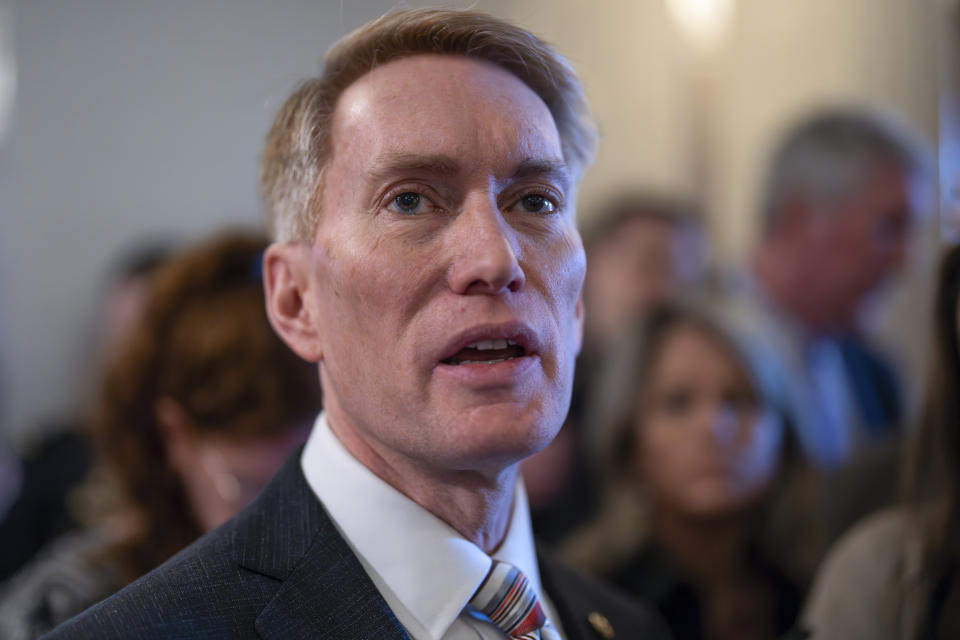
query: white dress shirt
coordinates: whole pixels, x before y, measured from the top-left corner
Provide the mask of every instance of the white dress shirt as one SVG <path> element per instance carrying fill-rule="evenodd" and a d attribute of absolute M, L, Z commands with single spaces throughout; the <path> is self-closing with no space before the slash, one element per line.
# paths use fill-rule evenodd
<path fill-rule="evenodd" d="M 307 481 L 396 617 L 415 640 L 499 640 L 506 636 L 486 619 L 463 610 L 493 565 L 491 557 L 444 522 L 377 476 L 350 454 L 329 427 L 325 413 L 320 413 L 303 451 L 301 465 Z M 527 501 L 522 482 L 517 481 L 509 527 L 502 543 L 492 557 L 512 564 L 524 573 L 537 593 L 548 620 L 562 634 L 555 611 L 541 587 Z"/>

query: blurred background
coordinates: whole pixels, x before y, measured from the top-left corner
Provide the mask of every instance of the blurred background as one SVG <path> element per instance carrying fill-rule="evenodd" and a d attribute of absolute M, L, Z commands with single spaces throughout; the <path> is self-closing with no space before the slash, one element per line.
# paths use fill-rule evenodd
<path fill-rule="evenodd" d="M 646 575 L 679 583 L 661 560 L 676 559 L 701 587 L 717 558 L 749 559 L 728 595 L 743 596 L 730 611 L 755 621 L 758 635 L 744 636 L 706 604 L 703 628 L 714 638 L 773 637 L 791 627 L 823 550 L 859 517 L 894 500 L 903 438 L 915 431 L 925 385 L 956 399 L 950 376 L 926 378 L 928 354 L 950 350 L 929 340 L 935 288 L 955 309 L 951 262 L 938 281 L 934 273 L 942 249 L 960 239 L 960 11 L 954 0 L 478 0 L 444 5 L 484 10 L 519 23 L 556 46 L 582 78 L 601 133 L 597 159 L 582 185 L 577 206 L 588 255 L 586 341 L 578 363 L 570 419 L 552 446 L 523 464 L 537 535 L 561 549 L 567 559 L 648 600 Z M 0 591 L 0 636 L 30 637 L 124 584 L 244 505 L 302 436 L 321 402 L 313 383 L 274 388 L 280 374 L 313 380 L 272 335 L 262 314 L 259 263 L 263 245 L 256 180 L 262 140 L 277 110 L 299 80 L 317 73 L 323 53 L 336 39 L 393 7 L 438 4 L 379 0 L 203 0 L 129 3 L 118 0 L 0 0 L 0 539 L 8 552 L 0 565 L 0 582 L 63 532 L 81 529 Z M 51 614 L 45 599 L 51 576 L 91 576 L 72 603 Z M 682 455 L 698 448 L 723 471 L 712 494 L 698 494 L 696 465 Z M 241 392 L 211 408 L 192 404 L 218 377 L 242 379 Z M 105 546 L 116 551 L 110 576 L 90 570 L 87 551 Z M 657 601 L 662 614 L 686 625 L 691 602 Z M 257 413 L 234 417 L 231 402 L 258 390 Z M 179 535 L 151 538 L 158 521 L 167 535 L 167 507 L 176 515 Z M 222 337 L 221 349 L 205 353 L 190 340 L 205 335 Z M 241 288 L 245 322 L 225 304 Z M 107 461 L 107 482 L 90 470 L 96 457 Z M 718 520 L 736 525 L 724 548 Z M 243 368 L 232 359 L 259 345 Z M 178 385 L 158 384 L 162 367 Z M 164 469 L 164 484 L 142 470 Z M 224 227 L 248 230 L 216 239 Z M 795 146 L 774 156 L 789 135 Z M 277 357 L 267 369 L 262 351 Z"/>
<path fill-rule="evenodd" d="M 298 79 L 316 71 L 323 52 L 339 36 L 397 4 L 383 0 L 261 2 L 252 0 L 132 3 L 115 0 L 6 2 L 0 2 L 0 311 L 2 431 L 15 440 L 33 436 L 49 418 L 72 410 L 88 365 L 101 283 L 122 250 L 151 236 L 183 240 L 230 222 L 258 223 L 257 166 L 261 142 L 276 109 Z M 865 104 L 891 109 L 920 132 L 932 149 L 938 134 L 937 36 L 942 8 L 932 0 L 648 0 L 590 3 L 571 0 L 486 0 L 449 4 L 476 7 L 518 21 L 559 47 L 581 75 L 601 129 L 599 155 L 580 193 L 579 217 L 588 221 L 596 203 L 625 186 L 679 194 L 697 203 L 705 214 L 715 264 L 734 265 L 744 260 L 757 234 L 757 190 L 769 147 L 788 123 L 822 104 Z M 930 271 L 932 251 L 924 250 L 891 294 L 896 302 L 874 324 L 896 346 L 910 343 L 904 336 L 921 328 L 910 319 L 925 302 L 926 280 L 915 271 Z M 922 349 L 899 349 L 911 382 L 918 379 Z M 934 247 L 939 234 L 934 223 L 916 241 Z"/>

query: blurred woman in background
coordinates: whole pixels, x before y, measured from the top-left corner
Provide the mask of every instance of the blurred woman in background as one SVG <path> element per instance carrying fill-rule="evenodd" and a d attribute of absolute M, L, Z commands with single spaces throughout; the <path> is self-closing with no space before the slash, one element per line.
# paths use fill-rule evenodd
<path fill-rule="evenodd" d="M 817 578 L 802 619 L 815 640 L 855 638 L 921 640 L 960 639 L 960 337 L 960 247 L 953 247 L 944 256 L 937 285 L 927 392 L 920 422 L 914 433 L 904 471 L 904 504 L 873 515 L 843 537 L 830 553 Z"/>
<path fill-rule="evenodd" d="M 707 283 L 708 241 L 700 212 L 689 202 L 677 195 L 646 190 L 628 190 L 616 194 L 595 211 L 582 234 L 588 265 L 583 291 L 586 310 L 583 343 L 576 363 L 570 409 L 564 427 L 546 449 L 522 462 L 521 469 L 530 504 L 534 530 L 539 541 L 556 545 L 595 515 L 600 489 L 584 455 L 584 444 L 589 438 L 585 408 L 604 360 L 604 353 L 622 330 L 660 304 L 700 294 Z"/>
<path fill-rule="evenodd" d="M 294 355 L 271 330 L 264 309 L 260 264 L 265 237 L 229 232 L 171 259 L 154 275 L 141 321 L 107 367 L 91 424 L 100 459 L 101 471 L 85 490 L 84 512 L 96 516 L 89 530 L 57 541 L 39 560 L 6 583 L 0 605 L 0 637 L 9 638 L 35 637 L 152 569 L 203 533 L 219 525 L 252 500 L 292 450 L 304 441 L 321 402 L 315 368 Z"/>
<path fill-rule="evenodd" d="M 68 505 L 69 497 L 87 478 L 93 463 L 94 449 L 85 422 L 96 392 L 97 376 L 80 376 L 76 385 L 77 406 L 65 411 L 57 411 L 51 418 L 32 424 L 19 444 L 21 482 L 16 499 L 5 516 L 0 517 L 0 582 L 4 581 L 22 568 L 43 548 L 57 538 L 82 526 Z M 119 345 L 125 343 L 128 333 L 136 324 L 143 307 L 149 282 L 153 272 L 173 254 L 175 245 L 172 241 L 151 237 L 124 249 L 109 269 L 97 299 L 95 319 L 85 336 L 80 359 L 86 370 L 100 371 Z"/>
<path fill-rule="evenodd" d="M 676 639 L 774 639 L 792 627 L 802 594 L 780 567 L 766 537 L 770 501 L 783 471 L 784 425 L 766 397 L 761 379 L 754 375 L 749 352 L 715 319 L 689 308 L 669 306 L 654 311 L 616 346 L 599 383 L 600 395 L 591 402 L 591 429 L 597 434 L 593 457 L 609 476 L 606 504 L 597 522 L 569 542 L 565 553 L 571 562 L 605 577 L 638 598 L 656 606 L 667 621 Z"/>

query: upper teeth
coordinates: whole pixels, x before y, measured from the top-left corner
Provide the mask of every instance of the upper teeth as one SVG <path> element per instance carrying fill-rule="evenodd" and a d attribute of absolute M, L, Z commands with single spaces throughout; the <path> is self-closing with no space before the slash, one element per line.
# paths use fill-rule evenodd
<path fill-rule="evenodd" d="M 499 339 L 495 340 L 484 340 L 472 343 L 468 345 L 468 348 L 479 350 L 487 350 L 504 349 L 510 346 L 514 346 L 518 343 L 504 339 Z"/>

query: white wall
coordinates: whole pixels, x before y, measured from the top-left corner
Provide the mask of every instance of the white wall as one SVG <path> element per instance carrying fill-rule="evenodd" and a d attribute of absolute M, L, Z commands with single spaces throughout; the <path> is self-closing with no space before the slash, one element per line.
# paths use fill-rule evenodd
<path fill-rule="evenodd" d="M 69 409 L 78 377 L 88 375 L 83 358 L 100 281 L 110 260 L 127 245 L 149 234 L 191 236 L 230 222 L 259 222 L 256 174 L 260 143 L 276 109 L 297 80 L 315 71 L 323 51 L 340 35 L 389 8 L 391 2 L 205 1 L 128 2 L 124 0 L 23 0 L 14 9 L 19 83 L 14 128 L 0 151 L 0 318 L 5 376 L 5 424 L 19 432 L 37 420 Z"/>
<path fill-rule="evenodd" d="M 111 257 L 145 234 L 195 235 L 228 222 L 257 222 L 256 167 L 261 140 L 276 108 L 298 79 L 314 71 L 323 52 L 336 37 L 394 5 L 386 0 L 194 0 L 134 3 L 123 0 L 21 0 L 14 8 L 19 87 L 13 132 L 0 146 L 0 351 L 6 395 L 0 415 L 8 430 L 21 431 L 43 418 L 69 409 L 78 377 L 88 373 L 82 361 L 99 282 Z M 728 45 L 715 60 L 716 83 L 711 104 L 696 106 L 689 55 L 661 0 L 493 0 L 453 4 L 479 7 L 517 20 L 557 45 L 581 72 L 604 136 L 597 164 L 582 187 L 581 214 L 588 217 L 592 203 L 627 182 L 694 194 L 704 191 L 720 254 L 730 262 L 744 256 L 753 235 L 753 193 L 765 148 L 781 126 L 801 109 L 823 98 L 839 97 L 884 103 L 902 112 L 932 139 L 936 131 L 934 16 L 930 0 L 740 0 Z M 698 184 L 692 172 L 698 140 L 691 120 L 698 109 L 708 117 L 710 184 Z"/>

